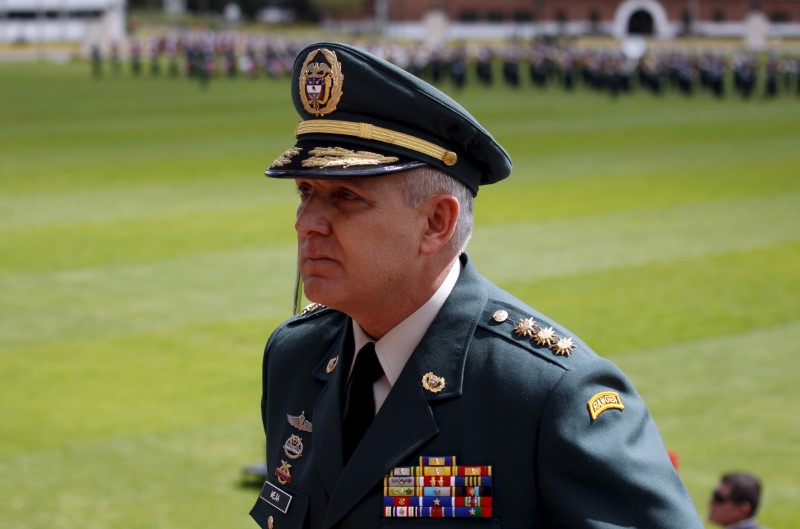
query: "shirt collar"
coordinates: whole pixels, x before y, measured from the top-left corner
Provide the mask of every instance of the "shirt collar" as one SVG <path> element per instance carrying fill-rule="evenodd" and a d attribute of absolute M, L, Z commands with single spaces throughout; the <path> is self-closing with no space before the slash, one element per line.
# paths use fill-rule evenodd
<path fill-rule="evenodd" d="M 756 519 L 753 517 L 747 519 L 739 521 L 726 527 L 726 529 L 748 529 L 756 526 Z"/>
<path fill-rule="evenodd" d="M 390 385 L 393 386 L 403 368 L 449 296 L 457 281 L 462 267 L 460 260 L 456 260 L 441 285 L 429 300 L 375 343 L 376 354 Z M 367 342 L 373 341 L 353 319 L 353 331 L 355 351 L 359 351 Z"/>

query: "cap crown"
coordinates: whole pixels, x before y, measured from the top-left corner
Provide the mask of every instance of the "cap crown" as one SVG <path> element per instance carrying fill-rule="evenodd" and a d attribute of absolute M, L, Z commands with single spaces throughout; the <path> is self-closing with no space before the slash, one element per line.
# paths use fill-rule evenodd
<path fill-rule="evenodd" d="M 441 91 L 406 71 L 366 51 L 342 43 L 318 42 L 307 46 L 299 52 L 294 64 L 291 87 L 293 103 L 302 120 L 296 128 L 297 144 L 266 171 L 269 176 L 282 177 L 298 176 L 323 178 L 328 177 L 366 176 L 398 171 L 425 164 L 436 166 L 460 180 L 476 193 L 479 185 L 492 183 L 507 177 L 511 169 L 511 161 L 507 153 L 487 131 L 463 107 Z"/>

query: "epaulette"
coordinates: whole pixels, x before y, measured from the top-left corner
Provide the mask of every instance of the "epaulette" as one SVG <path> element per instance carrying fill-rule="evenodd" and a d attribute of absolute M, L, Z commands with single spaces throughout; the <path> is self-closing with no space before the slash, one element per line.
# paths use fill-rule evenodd
<path fill-rule="evenodd" d="M 292 323 L 296 322 L 305 321 L 312 318 L 323 314 L 328 311 L 328 308 L 324 305 L 317 303 L 312 302 L 304 307 L 299 314 L 298 314 L 293 318 Z"/>
<path fill-rule="evenodd" d="M 304 316 L 311 313 L 315 312 L 319 310 L 327 308 L 327 307 L 323 305 L 318 303 L 312 302 L 304 307 L 300 312 L 300 316 Z"/>
<path fill-rule="evenodd" d="M 555 356 L 564 357 L 569 357 L 578 345 L 572 337 L 566 335 L 536 316 L 521 316 L 513 319 L 506 308 L 486 308 L 482 322 L 485 326 L 501 336 L 507 336 L 518 341 L 528 342 L 531 347 L 538 350 L 547 349 Z"/>

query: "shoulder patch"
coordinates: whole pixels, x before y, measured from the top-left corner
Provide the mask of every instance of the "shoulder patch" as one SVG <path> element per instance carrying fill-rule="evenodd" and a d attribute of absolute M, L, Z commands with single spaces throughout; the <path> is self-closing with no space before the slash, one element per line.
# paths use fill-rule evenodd
<path fill-rule="evenodd" d="M 607 410 L 612 409 L 624 410 L 624 406 L 618 393 L 611 391 L 603 391 L 591 397 L 588 402 L 588 408 L 592 421 L 596 420 L 600 414 Z"/>

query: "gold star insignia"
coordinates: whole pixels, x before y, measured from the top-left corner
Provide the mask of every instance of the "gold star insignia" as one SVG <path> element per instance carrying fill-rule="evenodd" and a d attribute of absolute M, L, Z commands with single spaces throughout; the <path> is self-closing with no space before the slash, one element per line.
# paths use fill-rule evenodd
<path fill-rule="evenodd" d="M 552 326 L 547 328 L 539 328 L 534 335 L 534 339 L 538 345 L 543 345 L 550 346 L 555 343 L 558 338 Z"/>
<path fill-rule="evenodd" d="M 533 318 L 527 318 L 520 320 L 518 324 L 513 328 L 514 332 L 520 337 L 532 337 L 537 327 L 537 325 Z"/>
<path fill-rule="evenodd" d="M 571 337 L 559 339 L 553 347 L 556 355 L 569 356 L 576 347 L 576 345 Z"/>

